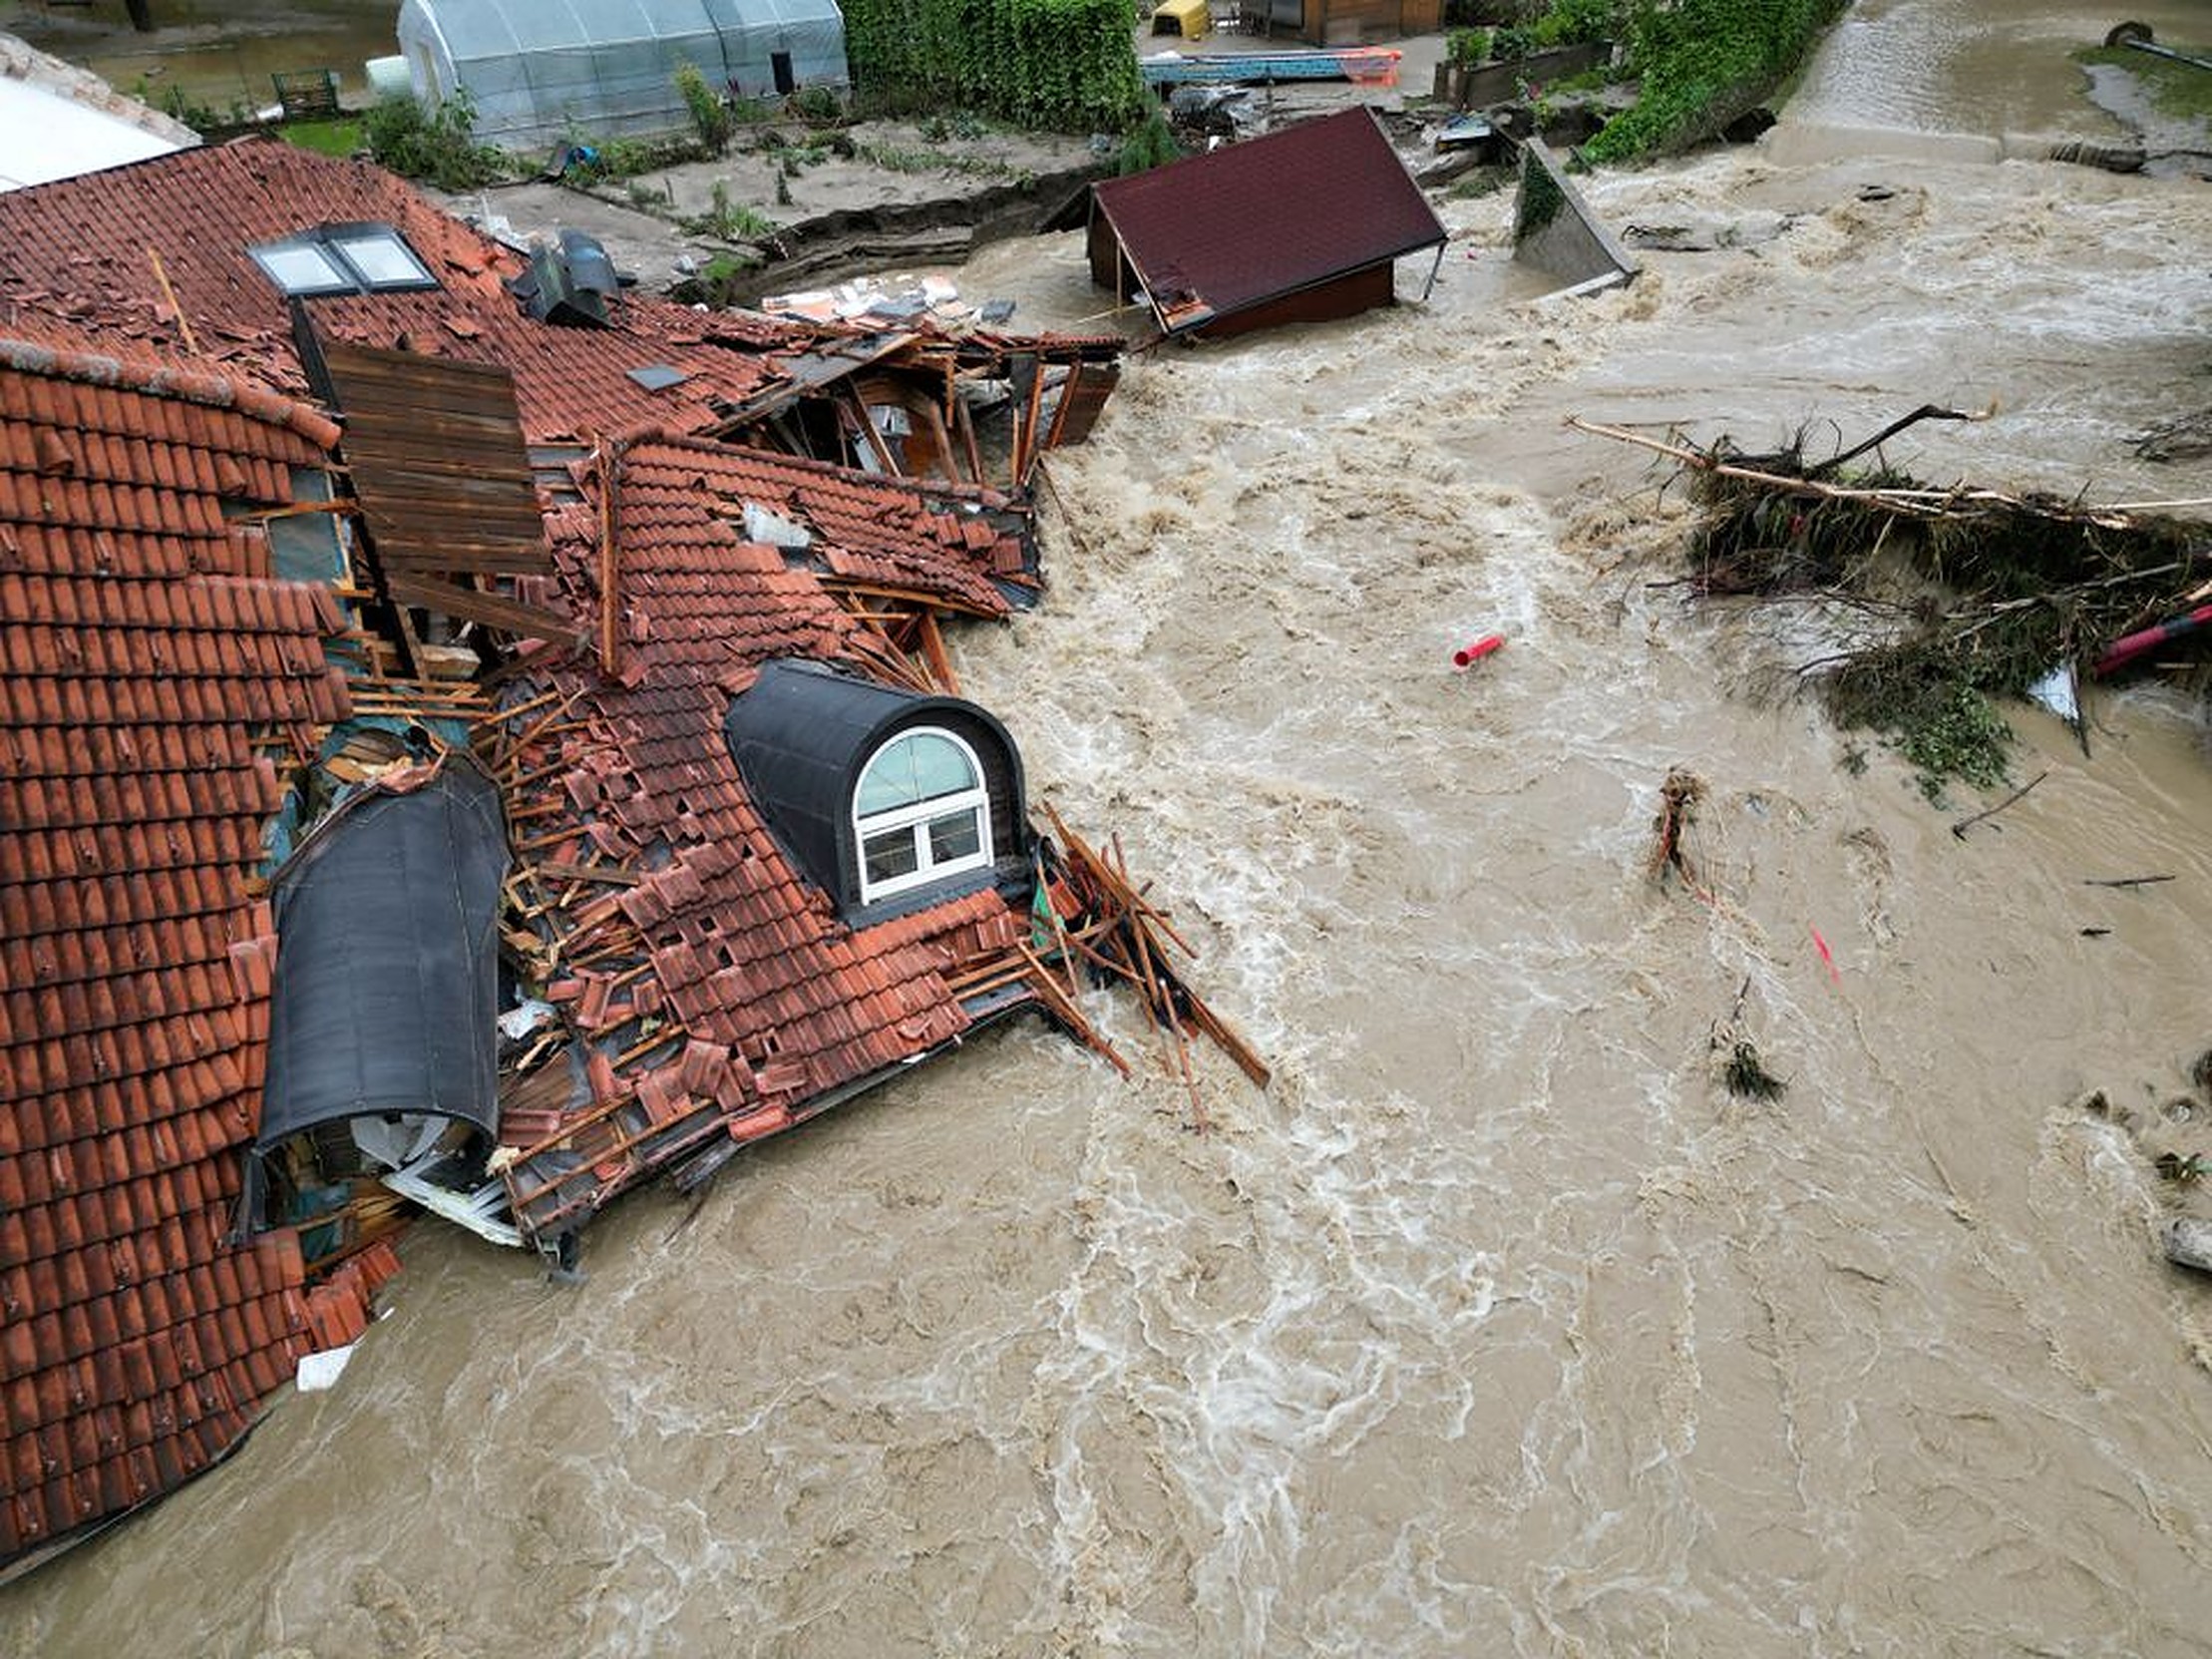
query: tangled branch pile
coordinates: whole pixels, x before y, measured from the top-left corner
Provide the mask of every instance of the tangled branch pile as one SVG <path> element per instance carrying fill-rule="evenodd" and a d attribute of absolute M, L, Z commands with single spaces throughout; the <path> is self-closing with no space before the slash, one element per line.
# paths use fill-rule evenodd
<path fill-rule="evenodd" d="M 1887 468 L 1847 475 L 1845 466 L 1915 419 L 1974 417 L 1929 407 L 1895 423 L 1876 438 L 1820 463 L 1807 460 L 1802 432 L 1781 451 L 1751 455 L 1722 440 L 1708 451 L 1588 425 L 1584 428 L 1657 448 L 1681 462 L 1704 513 L 1689 547 L 1693 589 L 1708 596 L 1828 596 L 1865 622 L 1859 641 L 1807 665 L 1839 725 L 1883 730 L 1921 773 L 1932 795 L 1948 777 L 1986 786 L 2003 778 L 2011 732 L 1991 699 L 2020 696 L 2057 666 L 2088 674 L 2113 640 L 2200 602 L 2212 569 L 2212 535 L 2202 523 L 2030 493 L 2019 495 L 1963 486 L 1934 490 Z M 2212 687 L 2202 665 L 2194 677 Z"/>

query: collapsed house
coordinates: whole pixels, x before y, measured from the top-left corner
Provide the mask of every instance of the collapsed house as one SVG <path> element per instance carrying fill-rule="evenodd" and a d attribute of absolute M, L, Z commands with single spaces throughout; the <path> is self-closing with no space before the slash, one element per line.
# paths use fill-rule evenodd
<path fill-rule="evenodd" d="M 1283 128 L 1260 137 L 1125 177 L 1094 183 L 1041 226 L 1048 231 L 1084 227 L 1092 280 L 1122 301 L 1135 297 L 1151 309 L 1162 334 L 1217 338 L 1270 326 L 1340 318 L 1394 302 L 1394 260 L 1434 246 L 1438 264 L 1448 235 L 1371 112 L 1364 106 Z"/>
<path fill-rule="evenodd" d="M 357 1339 L 411 1203 L 567 1264 L 578 1229 L 614 1195 L 658 1174 L 698 1184 L 744 1143 L 795 1124 L 1015 1012 L 1040 1011 L 1095 1042 L 1072 999 L 1076 955 L 1142 984 L 1161 1021 L 1214 1034 L 1257 1079 L 1266 1074 L 1166 966 L 1159 913 L 1055 819 L 1056 842 L 1032 830 L 1019 753 L 1001 723 L 959 694 L 939 628 L 949 617 L 1004 619 L 1038 590 L 1029 476 L 1041 454 L 1088 431 L 1118 373 L 1118 340 L 844 329 L 703 312 L 624 292 L 589 244 L 517 252 L 472 231 L 376 169 L 253 141 L 182 154 L 0 198 L 0 1393 L 7 1429 L 0 1571 L 86 1533 L 223 1457 L 301 1359 Z"/>

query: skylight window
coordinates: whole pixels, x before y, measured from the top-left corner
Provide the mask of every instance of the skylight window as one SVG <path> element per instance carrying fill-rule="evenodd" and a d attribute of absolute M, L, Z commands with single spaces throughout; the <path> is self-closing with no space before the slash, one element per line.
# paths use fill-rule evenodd
<path fill-rule="evenodd" d="M 435 286 L 435 279 L 395 230 L 379 229 L 363 234 L 331 235 L 331 243 L 342 257 L 357 270 L 371 289 L 402 287 Z"/>
<path fill-rule="evenodd" d="M 331 225 L 247 249 L 270 280 L 286 294 L 304 296 L 435 288 L 439 282 L 395 228 L 381 224 Z"/>
<path fill-rule="evenodd" d="M 250 251 L 266 274 L 286 293 L 307 295 L 357 291 L 358 286 L 353 277 L 339 267 L 320 246 L 310 243 L 291 243 L 256 247 Z"/>

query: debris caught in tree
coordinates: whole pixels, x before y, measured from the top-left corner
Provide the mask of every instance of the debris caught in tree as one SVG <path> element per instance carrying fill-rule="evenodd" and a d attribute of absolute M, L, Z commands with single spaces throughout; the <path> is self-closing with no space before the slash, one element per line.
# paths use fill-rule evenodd
<path fill-rule="evenodd" d="M 1779 451 L 1752 455 L 1723 438 L 1709 448 L 1574 419 L 1576 429 L 1657 451 L 1686 472 L 1704 513 L 1689 545 L 1692 589 L 1705 596 L 1815 599 L 1830 605 L 1841 639 L 1836 649 L 1800 666 L 1799 678 L 1816 684 L 1839 725 L 1883 730 L 1921 774 L 1932 799 L 1949 778 L 1987 787 L 2003 781 L 2012 732 L 1991 699 L 2023 696 L 2060 663 L 2092 677 L 2113 641 L 2188 613 L 2212 565 L 2212 537 L 2170 511 L 2202 502 L 2096 506 L 2039 492 L 2013 494 L 1969 485 L 1931 488 L 1882 461 L 1878 445 L 1918 420 L 1978 420 L 1979 414 L 1928 406 L 1825 461 L 1808 460 L 1803 430 Z M 2124 665 L 2174 667 L 2212 694 L 2212 666 L 2192 638 L 2188 651 L 2157 652 Z M 1867 470 L 1842 470 L 1868 456 Z"/>

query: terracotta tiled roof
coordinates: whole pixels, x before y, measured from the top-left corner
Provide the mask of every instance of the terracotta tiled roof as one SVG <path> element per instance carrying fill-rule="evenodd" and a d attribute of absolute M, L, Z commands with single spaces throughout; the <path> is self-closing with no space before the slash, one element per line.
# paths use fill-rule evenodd
<path fill-rule="evenodd" d="M 504 1113 L 503 1137 L 520 1148 L 561 1139 L 510 1171 L 521 1217 L 549 1230 L 717 1134 L 744 1141 L 787 1127 L 833 1091 L 952 1038 L 972 1024 L 946 980 L 949 970 L 1025 938 L 1028 920 L 990 889 L 856 933 L 789 861 L 753 806 L 721 733 L 729 700 L 769 658 L 792 655 L 870 664 L 870 638 L 813 574 L 733 528 L 733 504 L 750 501 L 815 530 L 815 552 L 832 571 L 896 553 L 901 586 L 941 588 L 1000 612 L 1005 604 L 979 574 L 996 544 L 971 550 L 960 527 L 982 519 L 927 514 L 914 486 L 709 445 L 663 441 L 627 453 L 618 494 L 623 634 L 620 684 L 578 666 L 552 677 L 592 714 L 511 760 L 565 806 L 564 831 L 533 856 L 565 868 L 601 860 L 641 876 L 632 887 L 574 895 L 578 915 L 600 919 L 589 966 L 561 972 L 551 994 L 586 1037 L 631 1057 L 589 1066 L 590 1092 L 550 1111 Z M 586 507 L 555 518 L 553 529 L 570 600 L 581 613 L 595 604 L 598 513 Z"/>
<path fill-rule="evenodd" d="M 635 446 L 624 455 L 621 490 L 623 513 L 661 514 L 702 497 L 733 523 L 740 523 L 745 504 L 761 505 L 813 531 L 817 541 L 811 552 L 827 575 L 853 583 L 926 594 L 955 606 L 995 617 L 1009 608 L 989 577 L 1024 577 L 1028 543 L 1004 496 L 989 490 L 870 476 L 845 468 L 767 452 L 694 441 L 674 440 Z"/>
<path fill-rule="evenodd" d="M 316 298 L 306 301 L 318 329 L 331 338 L 509 366 L 516 374 L 527 434 L 534 439 L 613 432 L 652 423 L 674 431 L 697 431 L 718 419 L 714 403 L 742 400 L 772 383 L 778 373 L 763 354 L 799 336 L 762 318 L 701 314 L 663 300 L 633 296 L 619 302 L 611 329 L 560 327 L 530 319 L 502 283 L 523 269 L 520 257 L 437 208 L 401 181 L 365 162 L 333 160 L 274 141 L 250 140 L 0 196 L 0 332 L 10 327 L 10 300 L 30 315 L 68 318 L 109 340 L 148 344 L 242 368 L 295 396 L 307 391 L 292 342 L 287 301 L 247 253 L 247 247 L 335 221 L 382 221 L 397 227 L 442 285 L 439 289 Z M 662 392 L 647 391 L 627 371 L 656 363 L 678 368 L 691 378 Z M 175 320 L 179 308 L 190 328 L 188 346 Z"/>
<path fill-rule="evenodd" d="M 1369 111 L 1359 107 L 1093 187 L 1095 202 L 1164 315 L 1202 305 L 1207 315 L 1222 315 L 1445 240 L 1446 233 Z"/>
<path fill-rule="evenodd" d="M 267 906 L 252 893 L 264 821 L 280 791 L 265 743 L 303 743 L 346 708 L 342 679 L 326 666 L 319 641 L 343 623 L 328 592 L 270 580 L 266 545 L 231 514 L 290 502 L 289 469 L 323 465 L 334 429 L 317 414 L 213 377 L 0 340 L 0 1398 L 6 1429 L 0 1562 L 159 1493 L 222 1455 L 302 1353 L 358 1335 L 388 1252 L 310 1297 L 293 1233 L 226 1249 L 257 1105 L 274 941 Z"/>

